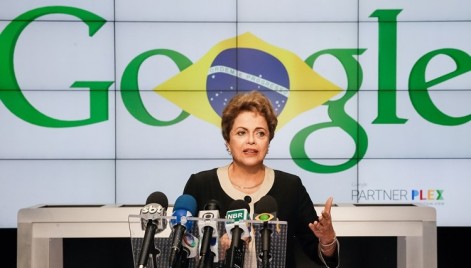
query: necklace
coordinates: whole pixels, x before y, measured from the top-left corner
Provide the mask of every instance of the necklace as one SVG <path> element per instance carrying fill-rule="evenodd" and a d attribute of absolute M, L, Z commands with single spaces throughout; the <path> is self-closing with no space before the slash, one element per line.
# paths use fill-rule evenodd
<path fill-rule="evenodd" d="M 264 180 L 262 180 L 257 184 L 253 186 L 248 187 L 237 185 L 239 184 L 235 184 L 232 180 L 230 180 L 231 184 L 237 188 L 241 189 L 242 190 L 250 190 L 255 188 L 259 186 L 263 183 Z"/>
<path fill-rule="evenodd" d="M 229 174 L 230 170 L 231 166 L 232 168 L 233 163 L 231 163 L 228 168 L 228 177 L 231 184 L 237 188 L 243 191 L 247 190 L 251 190 L 256 188 L 260 186 L 264 181 L 264 178 L 258 183 L 256 185 L 250 186 L 248 187 L 239 185 L 233 182 Z"/>

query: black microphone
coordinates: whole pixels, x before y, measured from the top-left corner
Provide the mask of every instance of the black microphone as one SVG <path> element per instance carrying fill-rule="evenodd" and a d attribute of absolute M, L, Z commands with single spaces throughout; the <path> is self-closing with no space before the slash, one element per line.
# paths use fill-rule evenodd
<path fill-rule="evenodd" d="M 167 222 L 163 220 L 157 218 L 161 216 L 166 216 L 166 211 L 168 207 L 168 200 L 165 194 L 161 192 L 154 192 L 149 195 L 146 201 L 146 205 L 140 210 L 141 222 L 142 226 L 145 232 L 140 252 L 139 251 L 138 267 L 141 268 L 146 267 L 147 263 L 149 257 L 152 257 L 153 264 L 156 268 L 156 261 L 155 257 L 158 255 L 154 243 L 154 237 L 156 233 L 163 231 L 166 227 Z"/>
<path fill-rule="evenodd" d="M 217 222 L 214 220 L 219 218 L 220 216 L 219 212 L 220 208 L 218 201 L 213 199 L 209 201 L 199 213 L 198 217 L 201 218 L 198 222 L 198 226 L 200 239 L 200 257 L 197 268 L 212 268 L 214 262 L 218 262 L 218 233 Z"/>
<path fill-rule="evenodd" d="M 262 221 L 263 223 L 261 230 L 260 229 L 262 247 L 261 252 L 259 258 L 261 259 L 263 268 L 268 268 L 270 264 L 271 258 L 270 250 L 270 246 L 272 230 L 268 226 L 268 222 L 275 219 L 276 221 L 276 213 L 278 208 L 276 200 L 271 196 L 267 195 L 262 197 L 259 201 L 254 204 L 254 219 Z"/>
<path fill-rule="evenodd" d="M 177 198 L 173 210 L 172 216 L 176 216 L 176 219 L 170 220 L 173 231 L 173 235 L 172 244 L 170 250 L 169 263 L 170 267 L 181 266 L 180 261 L 186 262 L 188 256 L 181 257 L 182 249 L 182 241 L 186 230 L 191 228 L 193 222 L 186 219 L 192 216 L 196 213 L 197 204 L 195 199 L 192 195 L 184 194 Z"/>
<path fill-rule="evenodd" d="M 226 231 L 229 236 L 231 243 L 230 248 L 226 252 L 226 256 L 224 266 L 226 268 L 240 267 L 241 268 L 244 266 L 245 248 L 244 241 L 241 239 L 245 238 L 250 237 L 250 225 L 244 221 L 249 219 L 250 208 L 247 202 L 243 200 L 236 200 L 232 202 L 226 214 L 226 219 L 228 220 L 226 223 Z"/>

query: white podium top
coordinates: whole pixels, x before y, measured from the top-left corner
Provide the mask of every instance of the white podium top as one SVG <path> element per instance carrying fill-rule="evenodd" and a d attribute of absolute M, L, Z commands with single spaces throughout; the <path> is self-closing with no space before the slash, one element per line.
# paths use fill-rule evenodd
<path fill-rule="evenodd" d="M 18 213 L 18 225 L 17 268 L 59 268 L 63 266 L 62 238 L 125 237 L 130 237 L 128 215 L 139 215 L 142 205 L 117 205 L 39 205 L 22 209 Z M 333 223 L 337 236 L 361 237 L 366 236 L 398 236 L 398 267 L 422 268 L 437 268 L 436 219 L 436 212 L 434 208 L 421 205 L 411 204 L 335 204 L 331 211 Z M 315 205 L 316 210 L 319 214 L 324 207 Z"/>

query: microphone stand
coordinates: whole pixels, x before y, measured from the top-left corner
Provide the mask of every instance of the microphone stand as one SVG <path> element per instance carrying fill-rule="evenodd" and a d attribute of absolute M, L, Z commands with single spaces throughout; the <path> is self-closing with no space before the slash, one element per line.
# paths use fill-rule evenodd
<path fill-rule="evenodd" d="M 239 226 L 235 226 L 231 231 L 232 233 L 232 237 L 231 244 L 230 248 L 226 251 L 226 256 L 225 261 L 224 268 L 244 267 L 244 256 L 245 252 L 244 247 L 244 241 L 240 238 L 243 231 L 242 230 Z M 239 239 L 236 238 L 239 237 Z"/>
<path fill-rule="evenodd" d="M 214 264 L 213 265 L 215 254 L 212 252 L 210 251 L 203 255 L 202 255 L 200 259 L 198 264 L 198 268 L 212 268 Z"/>
<path fill-rule="evenodd" d="M 180 246 L 180 249 L 176 255 L 174 263 L 171 267 L 176 268 L 188 268 L 189 266 L 188 252 L 182 247 L 184 246 Z"/>
<path fill-rule="evenodd" d="M 197 268 L 211 268 L 213 265 L 213 263 L 215 255 L 210 249 L 211 243 L 212 238 L 213 228 L 207 226 L 205 227 L 204 228 L 205 232 L 204 232 L 202 240 L 200 240 L 204 242 L 201 244 L 200 255 L 200 260 L 199 260 Z"/>
<path fill-rule="evenodd" d="M 270 237 L 272 232 L 273 231 L 268 228 L 268 223 L 264 221 L 262 229 L 260 230 L 262 241 L 261 260 L 262 258 L 262 268 L 269 268 L 270 266 L 270 257 L 271 259 L 270 252 Z"/>
<path fill-rule="evenodd" d="M 157 256 L 161 255 L 160 254 L 160 252 L 154 245 L 154 238 L 152 238 L 152 245 L 150 250 L 149 253 L 151 257 L 152 265 L 153 268 L 157 268 Z"/>
<path fill-rule="evenodd" d="M 147 267 L 147 263 L 150 255 L 151 258 L 153 268 L 157 268 L 157 263 L 156 259 L 159 254 L 160 256 L 160 250 L 158 250 L 155 246 L 155 241 L 154 237 L 157 227 L 155 224 L 150 221 L 148 222 L 150 230 L 149 232 L 153 235 L 144 236 L 143 245 L 148 245 L 149 248 L 142 248 L 141 251 L 139 261 L 139 268 Z M 148 254 L 143 254 L 148 250 Z M 146 241 L 144 240 L 149 239 Z"/>

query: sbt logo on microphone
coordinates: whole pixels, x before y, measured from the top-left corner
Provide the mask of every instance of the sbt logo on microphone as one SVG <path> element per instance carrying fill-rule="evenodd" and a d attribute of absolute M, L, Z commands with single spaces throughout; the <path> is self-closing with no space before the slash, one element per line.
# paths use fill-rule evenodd
<path fill-rule="evenodd" d="M 242 220 L 246 220 L 247 218 L 247 210 L 243 209 L 239 209 L 241 210 L 234 210 L 228 211 L 226 215 L 226 219 L 231 219 L 235 221 L 233 222 L 238 222 Z"/>

